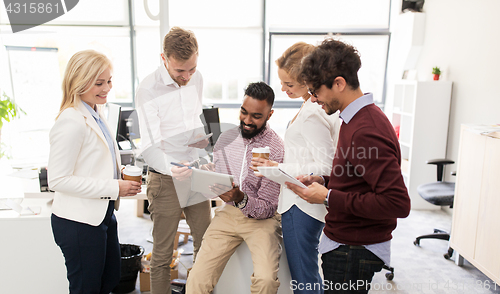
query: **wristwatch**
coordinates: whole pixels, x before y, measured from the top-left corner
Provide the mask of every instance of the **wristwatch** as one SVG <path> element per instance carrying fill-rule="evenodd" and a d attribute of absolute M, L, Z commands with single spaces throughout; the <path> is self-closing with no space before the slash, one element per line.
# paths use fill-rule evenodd
<path fill-rule="evenodd" d="M 240 202 L 236 203 L 235 202 L 235 207 L 240 208 L 238 209 L 242 209 L 247 206 L 246 205 L 248 200 L 248 198 L 247 194 L 243 192 L 244 196 L 243 198 Z"/>
<path fill-rule="evenodd" d="M 328 204 L 329 192 L 324 200 L 323 204 L 328 208 L 330 206 Z"/>

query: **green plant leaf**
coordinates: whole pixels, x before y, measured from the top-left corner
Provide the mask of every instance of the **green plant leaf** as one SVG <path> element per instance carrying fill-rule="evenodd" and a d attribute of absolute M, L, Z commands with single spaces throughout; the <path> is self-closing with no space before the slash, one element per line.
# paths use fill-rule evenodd
<path fill-rule="evenodd" d="M 0 100 L 0 128 L 2 127 L 4 122 L 9 122 L 13 119 L 18 117 L 22 114 L 27 114 L 13 101 L 12 101 L 10 97 L 5 94 L 5 92 L 2 93 L 2 97 Z"/>

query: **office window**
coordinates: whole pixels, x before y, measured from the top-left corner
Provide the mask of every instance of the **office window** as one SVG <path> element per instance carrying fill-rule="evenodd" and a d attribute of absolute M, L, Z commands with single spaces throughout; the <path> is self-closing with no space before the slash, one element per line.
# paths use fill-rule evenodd
<path fill-rule="evenodd" d="M 362 91 L 373 93 L 376 104 L 383 104 L 383 94 L 385 79 L 385 75 L 389 37 L 388 35 L 341 35 L 332 37 L 350 44 L 356 47 L 361 57 L 362 66 L 358 73 L 361 89 Z M 276 94 L 277 100 L 291 100 L 281 90 L 281 85 L 277 73 L 278 68 L 274 61 L 279 58 L 286 49 L 295 43 L 301 41 L 315 45 L 320 44 L 328 35 L 310 35 L 300 34 L 288 35 L 271 35 L 270 84 Z"/>
<path fill-rule="evenodd" d="M 13 158 L 13 165 L 35 164 L 40 165 L 46 164 L 49 149 L 48 134 L 58 112 L 62 97 L 61 90 L 61 82 L 67 62 L 75 52 L 87 49 L 94 49 L 107 55 L 113 63 L 113 88 L 108 97 L 108 102 L 125 103 L 131 104 L 133 100 L 130 40 L 130 31 L 127 2 L 120 0 L 99 1 L 95 0 L 82 1 L 69 12 L 45 25 L 38 26 L 18 33 L 12 34 L 4 5 L 0 5 L 0 70 L 0 88 L 13 98 L 27 112 L 21 118 L 5 124 L 2 130 L 2 142 L 11 150 L 7 153 Z"/>
<path fill-rule="evenodd" d="M 271 30 L 294 29 L 296 32 L 300 27 L 301 31 L 313 32 L 318 30 L 331 29 L 360 29 L 364 30 L 371 29 L 388 29 L 389 25 L 390 0 L 309 0 L 305 2 L 302 0 L 267 0 L 267 23 Z"/>
<path fill-rule="evenodd" d="M 327 33 L 340 34 L 340 38 L 352 43 L 360 51 L 363 65 L 359 74 L 362 90 L 373 92 L 378 103 L 383 103 L 383 90 L 388 41 L 390 0 L 311 0 L 306 3 L 300 0 L 251 0 L 245 1 L 223 0 L 168 0 L 168 16 L 163 18 L 169 27 L 178 26 L 194 31 L 198 39 L 200 50 L 198 69 L 204 76 L 204 104 L 215 104 L 221 107 L 225 105 L 228 111 L 221 109 L 221 121 L 238 123 L 238 112 L 244 89 L 251 82 L 267 80 L 275 90 L 278 104 L 270 124 L 282 135 L 288 121 L 295 114 L 301 103 L 290 103 L 290 99 L 281 93 L 274 60 L 289 46 L 299 40 L 315 44 L 322 40 Z M 134 102 L 134 87 L 161 64 L 160 54 L 163 36 L 160 36 L 159 21 L 151 20 L 145 13 L 143 0 L 86 0 L 79 1 L 78 5 L 66 14 L 48 24 L 12 35 L 4 5 L 0 6 L 0 88 L 12 95 L 9 69 L 6 65 L 10 58 L 5 46 L 56 48 L 55 58 L 44 60 L 57 63 L 53 81 L 59 84 L 68 60 L 77 51 L 85 49 L 95 49 L 104 53 L 112 60 L 114 66 L 113 89 L 107 100 L 129 106 Z M 34 124 L 31 131 L 38 131 L 37 126 L 43 126 L 44 131 L 35 136 L 25 135 L 32 140 L 19 143 L 31 148 L 39 138 L 48 137 L 48 129 L 54 118 L 47 114 L 47 123 Z M 148 0 L 149 8 L 153 14 L 158 14 L 160 1 Z M 51 91 L 50 99 L 58 106 L 61 98 L 59 89 Z M 8 143 L 9 132 L 4 125 L 2 140 Z M 42 72 L 41 63 L 33 62 L 30 66 Z M 48 142 L 47 147 L 37 146 L 40 150 L 48 150 Z M 18 150 L 16 144 L 10 144 L 13 150 Z M 129 3 L 133 5 L 132 13 L 128 9 Z M 129 14 L 133 14 L 133 23 L 130 22 Z M 40 97 L 28 97 L 35 100 Z M 38 151 L 39 155 L 47 151 Z M 16 124 L 5 124 L 12 127 Z"/>
<path fill-rule="evenodd" d="M 210 1 L 200 0 L 171 0 L 168 7 L 169 15 L 168 21 L 169 27 L 178 26 L 191 30 L 195 33 L 199 44 L 198 70 L 202 73 L 204 80 L 204 103 L 208 104 L 222 102 L 229 102 L 240 101 L 243 95 L 243 90 L 249 82 L 262 80 L 263 45 L 262 40 L 262 0 L 241 1 L 221 0 Z M 138 80 L 140 81 L 148 74 L 156 69 L 161 63 L 160 55 L 163 36 L 159 36 L 159 21 L 151 21 L 144 11 L 142 0 L 141 3 L 135 3 L 137 61 L 138 67 Z M 153 14 L 157 14 L 159 10 L 158 4 L 151 0 L 149 7 Z"/>
<path fill-rule="evenodd" d="M 277 76 L 277 68 L 275 61 L 288 47 L 299 41 L 303 41 L 315 45 L 321 43 L 328 35 L 351 44 L 357 48 L 361 55 L 362 65 L 359 74 L 360 83 L 363 91 L 373 92 L 376 103 L 380 105 L 384 103 L 384 89 L 389 37 L 389 26 L 390 0 L 361 0 L 357 1 L 343 0 L 310 0 L 305 6 L 301 0 L 267 0 L 267 15 L 266 19 L 269 35 L 267 47 L 268 60 L 266 60 L 268 81 L 277 94 L 277 101 L 290 99 L 281 92 L 280 82 Z"/>

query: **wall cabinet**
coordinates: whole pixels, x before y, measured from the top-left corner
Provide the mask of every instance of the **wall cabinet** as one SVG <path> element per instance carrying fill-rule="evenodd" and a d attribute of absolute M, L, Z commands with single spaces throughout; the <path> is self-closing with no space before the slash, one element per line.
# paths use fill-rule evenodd
<path fill-rule="evenodd" d="M 394 84 L 392 102 L 392 122 L 399 137 L 402 155 L 402 172 L 411 200 L 412 209 L 439 209 L 439 207 L 428 203 L 417 194 L 417 187 L 422 184 L 436 181 L 436 166 L 426 164 L 427 160 L 446 157 L 448 130 L 452 83 L 448 81 L 407 81 L 403 80 Z"/>
<path fill-rule="evenodd" d="M 482 135 L 481 131 L 492 130 L 491 126 L 480 127 L 463 125 L 461 131 L 456 185 L 455 192 L 453 218 L 450 245 L 459 254 L 497 283 L 500 284 L 500 231 L 499 227 L 500 217 L 498 210 L 500 206 L 500 156 L 500 139 Z M 500 127 L 496 126 L 497 131 L 500 131 Z"/>

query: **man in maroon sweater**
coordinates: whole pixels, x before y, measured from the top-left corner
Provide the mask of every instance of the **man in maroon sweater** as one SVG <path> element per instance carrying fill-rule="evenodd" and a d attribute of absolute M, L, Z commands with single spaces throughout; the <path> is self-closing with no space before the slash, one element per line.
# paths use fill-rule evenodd
<path fill-rule="evenodd" d="M 392 232 L 396 227 L 397 219 L 408 216 L 410 209 L 410 200 L 401 173 L 401 154 L 398 140 L 390 122 L 382 111 L 373 104 L 372 93 L 364 94 L 360 89 L 357 73 L 362 64 L 356 48 L 339 41 L 327 39 L 302 61 L 302 76 L 306 82 L 312 96 L 312 101 L 321 105 L 327 114 L 332 114 L 339 110 L 343 121 L 339 135 L 338 144 L 330 176 L 302 176 L 298 178 L 309 188 L 304 189 L 292 184 L 288 184 L 289 188 L 310 203 L 324 203 L 328 210 L 324 232 L 318 248 L 322 256 L 322 266 L 325 279 L 322 286 L 326 293 L 368 293 L 374 273 L 380 271 L 384 263 L 390 265 L 390 243 Z"/>

